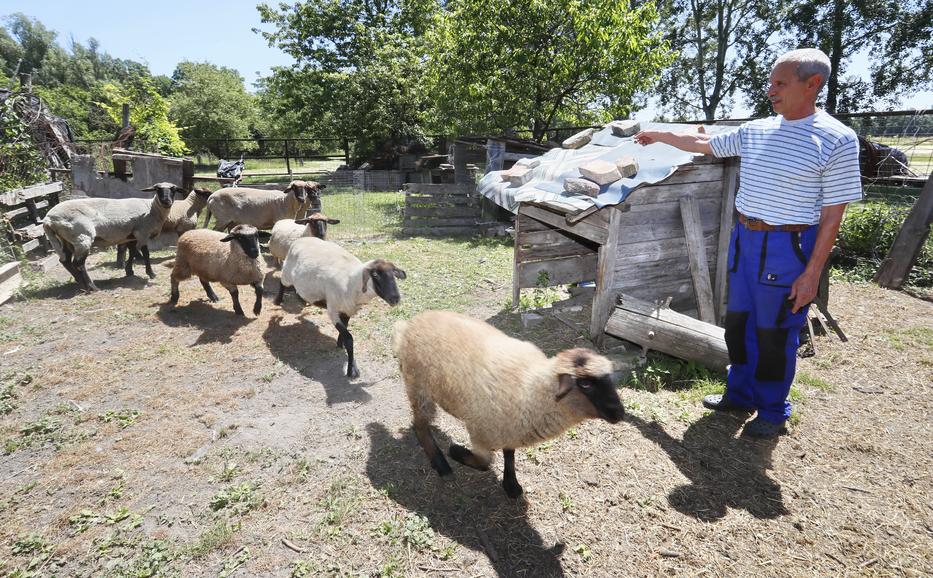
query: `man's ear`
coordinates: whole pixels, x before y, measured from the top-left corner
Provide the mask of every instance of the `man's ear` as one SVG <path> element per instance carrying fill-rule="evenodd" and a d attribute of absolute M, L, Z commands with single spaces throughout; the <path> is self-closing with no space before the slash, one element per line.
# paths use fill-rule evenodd
<path fill-rule="evenodd" d="M 565 397 L 576 385 L 576 379 L 573 375 L 567 374 L 560 374 L 558 377 L 558 386 L 554 401 L 559 401 Z"/>

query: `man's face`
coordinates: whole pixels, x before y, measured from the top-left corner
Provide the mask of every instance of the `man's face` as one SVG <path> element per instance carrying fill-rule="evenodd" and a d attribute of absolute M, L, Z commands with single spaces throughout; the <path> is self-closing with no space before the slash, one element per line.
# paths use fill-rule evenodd
<path fill-rule="evenodd" d="M 770 76 L 768 95 L 775 112 L 789 119 L 801 118 L 811 113 L 821 79 L 818 75 L 814 75 L 807 79 L 802 81 L 797 77 L 796 71 L 798 64 L 791 62 L 783 62 L 774 67 Z"/>

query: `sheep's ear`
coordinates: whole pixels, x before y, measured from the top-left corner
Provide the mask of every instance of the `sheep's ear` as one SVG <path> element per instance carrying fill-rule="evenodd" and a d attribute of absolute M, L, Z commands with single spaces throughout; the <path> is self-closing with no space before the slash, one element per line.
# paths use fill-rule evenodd
<path fill-rule="evenodd" d="M 554 401 L 559 401 L 565 397 L 576 385 L 576 377 L 570 374 L 560 374 L 558 377 L 558 386 Z"/>
<path fill-rule="evenodd" d="M 228 235 L 221 239 L 220 238 L 220 242 L 229 242 L 235 238 L 234 235 L 230 234 L 228 234 Z"/>
<path fill-rule="evenodd" d="M 141 189 L 142 192 L 151 192 L 156 190 L 156 186 L 154 185 L 149 186 L 149 187 Z"/>
<path fill-rule="evenodd" d="M 334 219 L 328 218 L 327 221 L 328 224 L 335 225 L 340 223 L 340 220 L 338 219 Z"/>
<path fill-rule="evenodd" d="M 362 293 L 367 293 L 367 286 L 369 282 L 371 275 L 371 268 L 363 268 L 363 276 Z"/>
<path fill-rule="evenodd" d="M 322 190 L 326 188 L 326 184 L 323 184 L 319 183 L 316 188 L 319 190 Z"/>
<path fill-rule="evenodd" d="M 394 276 L 399 279 L 405 279 L 408 277 L 407 276 L 404 270 L 395 267 L 394 272 Z"/>
<path fill-rule="evenodd" d="M 257 239 L 265 240 L 271 238 L 271 232 L 259 230 L 256 234 Z"/>
<path fill-rule="evenodd" d="M 309 223 L 314 219 L 306 218 L 302 218 L 300 219 L 296 219 L 294 223 L 304 225 Z"/>

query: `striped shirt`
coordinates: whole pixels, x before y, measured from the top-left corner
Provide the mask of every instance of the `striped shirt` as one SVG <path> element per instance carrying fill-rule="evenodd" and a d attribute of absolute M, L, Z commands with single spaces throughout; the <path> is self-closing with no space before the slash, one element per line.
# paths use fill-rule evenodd
<path fill-rule="evenodd" d="M 819 222 L 822 207 L 859 201 L 862 195 L 858 157 L 859 147 L 855 132 L 821 110 L 800 120 L 786 120 L 781 116 L 749 121 L 733 131 L 712 136 L 709 143 L 715 157 L 741 157 L 740 184 L 736 199 L 736 209 L 747 216 L 760 219 L 770 224 L 815 224 Z"/>

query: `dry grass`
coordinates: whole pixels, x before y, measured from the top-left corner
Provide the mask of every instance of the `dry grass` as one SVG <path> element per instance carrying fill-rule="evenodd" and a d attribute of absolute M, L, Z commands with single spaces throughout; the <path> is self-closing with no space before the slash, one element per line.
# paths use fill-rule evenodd
<path fill-rule="evenodd" d="M 929 575 L 933 570 L 933 457 L 930 452 L 933 404 L 933 306 L 927 301 L 865 285 L 835 284 L 831 308 L 851 339 L 846 345 L 830 337 L 817 340 L 817 357 L 801 361 L 797 426 L 776 444 L 739 438 L 740 419 L 704 412 L 696 395 L 709 381 L 681 391 L 622 389 L 629 416 L 618 427 L 592 421 L 544 445 L 518 452 L 517 469 L 528 499 L 510 501 L 501 489 L 499 463 L 488 474 L 457 467 L 451 480 L 440 480 L 430 468 L 409 428 L 408 406 L 386 343 L 393 321 L 428 306 L 455 308 L 492 321 L 508 332 L 540 342 L 549 352 L 584 343 L 568 326 L 549 318 L 531 334 L 523 330 L 516 315 L 501 309 L 509 297 L 510 247 L 479 243 L 389 239 L 355 245 L 355 252 L 392 257 L 409 273 L 402 310 L 375 303 L 354 322 L 362 380 L 348 382 L 342 375 L 345 356 L 335 346 L 336 333 L 319 311 L 288 302 L 283 310 L 266 302 L 259 318 L 233 316 L 228 297 L 210 305 L 195 282 L 183 285 L 179 308 L 167 309 L 168 274 L 161 266 L 154 282 L 121 279 L 108 254 L 95 256 L 92 274 L 105 290 L 88 296 L 54 280 L 0 309 L 0 402 L 13 407 L 0 414 L 0 439 L 12 451 L 0 457 L 0 574 L 24 570 L 39 575 L 129 575 L 624 576 L 698 576 Z M 449 418 L 440 420 L 439 442 L 466 439 L 463 428 Z M 58 267 L 49 276 L 65 279 Z"/>

